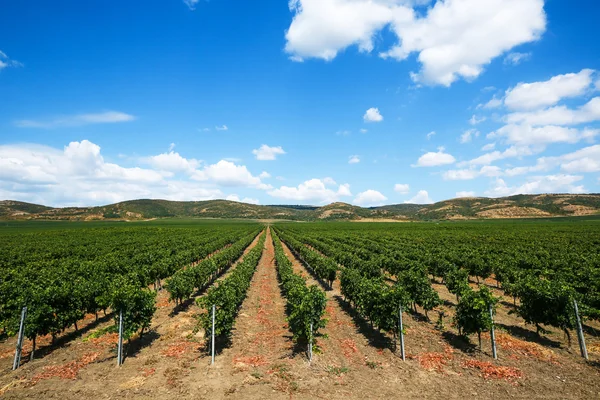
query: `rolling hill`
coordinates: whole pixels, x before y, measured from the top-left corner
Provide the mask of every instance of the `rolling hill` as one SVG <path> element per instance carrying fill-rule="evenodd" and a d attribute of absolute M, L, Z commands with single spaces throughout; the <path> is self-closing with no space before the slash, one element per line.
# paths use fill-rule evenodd
<path fill-rule="evenodd" d="M 158 218 L 230 218 L 253 219 L 278 219 L 300 221 L 320 221 L 342 220 L 365 221 L 399 221 L 522 218 L 576 216 L 600 214 L 600 194 L 573 195 L 569 194 L 543 194 L 541 195 L 519 195 L 501 198 L 463 198 L 448 200 L 429 205 L 402 204 L 365 208 L 339 202 L 320 207 L 314 206 L 275 205 L 263 206 L 223 200 L 196 201 L 138 200 L 127 201 L 104 206 L 56 208 L 10 200 L 0 201 L 0 219 L 7 220 L 23 219 L 58 220 L 142 220 Z"/>

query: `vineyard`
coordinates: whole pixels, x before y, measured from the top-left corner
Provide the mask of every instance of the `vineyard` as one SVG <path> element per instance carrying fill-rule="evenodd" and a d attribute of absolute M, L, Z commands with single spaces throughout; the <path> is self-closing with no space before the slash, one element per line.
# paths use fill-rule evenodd
<path fill-rule="evenodd" d="M 0 228 L 0 398 L 92 397 L 169 398 L 454 398 L 598 398 L 600 394 L 600 225 L 596 220 L 416 223 L 276 223 L 268 226 L 254 222 L 161 220 L 135 223 L 12 223 Z M 18 369 L 11 371 L 22 317 L 24 342 Z M 116 366 L 120 315 L 123 320 L 124 364 Z M 581 356 L 579 325 L 587 346 L 588 361 Z M 495 342 L 499 359 L 493 358 L 492 336 Z"/>

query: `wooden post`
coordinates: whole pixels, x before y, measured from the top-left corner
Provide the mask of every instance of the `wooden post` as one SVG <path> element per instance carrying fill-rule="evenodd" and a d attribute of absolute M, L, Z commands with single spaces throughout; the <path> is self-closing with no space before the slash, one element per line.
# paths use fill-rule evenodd
<path fill-rule="evenodd" d="M 16 348 L 15 355 L 13 363 L 13 371 L 20 367 L 20 363 L 21 357 L 24 332 L 24 324 L 26 316 L 27 311 L 27 307 L 23 307 L 21 317 L 19 330 Z"/>
<path fill-rule="evenodd" d="M 491 335 L 492 349 L 493 357 L 496 361 L 498 359 L 496 342 L 494 320 L 493 307 L 490 303 L 489 307 L 489 311 L 491 320 Z"/>
<path fill-rule="evenodd" d="M 576 300 L 574 300 L 574 306 L 576 315 L 577 323 L 577 330 L 579 343 L 581 354 L 584 359 L 589 360 L 584 334 L 578 308 L 578 304 Z"/>
<path fill-rule="evenodd" d="M 313 324 L 311 321 L 310 328 L 309 346 L 308 350 L 309 356 L 309 362 L 312 362 L 313 352 Z"/>
<path fill-rule="evenodd" d="M 213 305 L 212 310 L 212 324 L 211 345 L 211 365 L 213 365 L 215 361 L 215 321 L 216 307 L 217 306 Z"/>
<path fill-rule="evenodd" d="M 119 333 L 117 355 L 118 360 L 117 361 L 117 365 L 121 367 L 123 360 L 123 314 L 122 310 L 120 310 L 119 315 Z"/>
<path fill-rule="evenodd" d="M 403 312 L 402 305 L 400 302 L 399 307 L 399 334 L 400 346 L 401 356 L 403 361 L 406 361 L 405 348 L 404 338 L 403 327 Z"/>

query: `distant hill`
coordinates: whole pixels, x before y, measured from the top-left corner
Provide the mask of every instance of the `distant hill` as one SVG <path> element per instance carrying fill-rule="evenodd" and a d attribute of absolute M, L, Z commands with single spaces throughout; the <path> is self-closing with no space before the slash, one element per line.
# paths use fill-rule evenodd
<path fill-rule="evenodd" d="M 58 220 L 144 220 L 158 218 L 180 217 L 211 218 L 272 219 L 279 220 L 312 221 L 349 220 L 358 221 L 404 221 L 514 218 L 573 216 L 600 214 L 600 194 L 573 195 L 569 194 L 543 194 L 541 195 L 519 195 L 501 198 L 463 198 L 448 200 L 429 205 L 402 204 L 365 208 L 339 202 L 320 207 L 297 205 L 276 205 L 264 206 L 221 200 L 179 202 L 175 201 L 142 199 L 95 207 L 76 207 L 56 208 L 10 200 L 0 201 L 0 220 L 29 219 Z"/>

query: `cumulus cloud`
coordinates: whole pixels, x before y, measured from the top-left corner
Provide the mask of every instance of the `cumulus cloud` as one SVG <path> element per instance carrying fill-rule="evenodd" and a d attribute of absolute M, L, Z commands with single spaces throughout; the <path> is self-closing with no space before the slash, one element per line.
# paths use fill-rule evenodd
<path fill-rule="evenodd" d="M 508 186 L 506 182 L 502 179 L 497 179 L 491 189 L 485 192 L 487 196 L 494 197 L 501 197 L 519 194 L 563 193 L 586 193 L 587 191 L 583 185 L 574 185 L 584 178 L 580 176 L 560 174 L 558 175 L 536 176 L 528 178 L 526 182 L 520 185 L 512 186 Z"/>
<path fill-rule="evenodd" d="M 533 149 L 528 146 L 512 146 L 507 149 L 503 151 L 495 151 L 488 153 L 482 155 L 471 160 L 457 164 L 460 166 L 471 165 L 489 165 L 496 161 L 497 161 L 509 158 L 518 158 L 535 154 L 535 153 L 539 152 L 544 148 L 539 148 Z"/>
<path fill-rule="evenodd" d="M 476 195 L 477 194 L 473 191 L 460 191 L 456 193 L 456 198 L 466 198 L 475 197 Z"/>
<path fill-rule="evenodd" d="M 47 129 L 69 127 L 77 127 L 94 124 L 102 124 L 128 122 L 135 120 L 135 116 L 121 112 L 113 111 L 108 111 L 99 113 L 70 115 L 68 116 L 62 116 L 47 120 L 34 120 L 28 119 L 15 121 L 14 125 L 21 128 L 42 128 Z"/>
<path fill-rule="evenodd" d="M 46 146 L 27 144 L 0 146 L 0 198 L 26 201 L 57 206 L 76 206 L 104 204 L 139 198 L 160 198 L 174 200 L 200 200 L 217 198 L 223 194 L 217 186 L 203 186 L 193 182 L 172 179 L 168 179 L 161 172 L 150 169 L 137 167 L 127 168 L 105 161 L 99 146 L 86 140 L 79 142 L 71 142 L 61 150 Z"/>
<path fill-rule="evenodd" d="M 406 204 L 431 204 L 435 202 L 429 197 L 428 191 L 424 190 L 420 190 L 417 194 L 417 195 L 410 199 L 404 202 Z"/>
<path fill-rule="evenodd" d="M 577 97 L 582 95 L 589 89 L 592 84 L 592 76 L 595 70 L 589 69 L 584 69 L 578 73 L 571 73 L 555 76 L 546 81 L 530 83 L 520 83 L 511 89 L 507 90 L 504 102 L 507 107 L 512 110 L 530 110 L 554 105 L 563 99 Z"/>
<path fill-rule="evenodd" d="M 379 122 L 383 121 L 383 117 L 380 113 L 379 109 L 377 108 L 369 108 L 365 113 L 363 117 L 364 121 L 367 122 Z"/>
<path fill-rule="evenodd" d="M 474 137 L 479 137 L 480 133 L 477 129 L 471 129 L 466 131 L 461 135 L 460 139 L 460 143 L 465 144 L 471 142 Z"/>
<path fill-rule="evenodd" d="M 510 113 L 506 117 L 506 121 L 510 124 L 524 124 L 533 126 L 554 125 L 576 125 L 600 120 L 600 97 L 595 97 L 585 104 L 575 109 L 571 109 L 563 105 L 534 111 Z"/>
<path fill-rule="evenodd" d="M 267 179 L 271 178 L 271 174 L 265 171 L 264 171 L 258 176 L 262 179 Z"/>
<path fill-rule="evenodd" d="M 353 202 L 358 205 L 367 207 L 378 206 L 383 205 L 388 198 L 378 191 L 369 189 L 369 190 L 359 193 L 355 198 Z"/>
<path fill-rule="evenodd" d="M 339 186 L 337 192 L 327 187 L 323 179 L 311 179 L 300 184 L 296 187 L 281 186 L 280 188 L 269 190 L 267 193 L 271 196 L 277 198 L 291 201 L 308 202 L 328 203 L 337 201 L 343 197 L 347 197 L 352 195 L 348 184 L 343 184 Z"/>
<path fill-rule="evenodd" d="M 534 172 L 549 171 L 558 167 L 563 171 L 569 173 L 589 173 L 600 172 L 600 145 L 592 145 L 594 146 L 585 147 L 576 151 L 558 156 L 546 157 L 538 158 L 535 165 L 518 167 L 508 169 L 504 172 L 508 176 L 514 176 L 526 174 Z"/>
<path fill-rule="evenodd" d="M 165 153 L 149 157 L 144 160 L 156 169 L 163 171 L 174 172 L 186 172 L 191 173 L 201 165 L 201 161 L 194 159 L 187 159 L 183 157 L 178 153 L 171 150 L 169 153 Z"/>
<path fill-rule="evenodd" d="M 254 149 L 252 152 L 256 157 L 257 160 L 268 161 L 276 160 L 277 156 L 286 154 L 286 153 L 281 146 L 273 147 L 264 144 L 258 149 Z"/>
<path fill-rule="evenodd" d="M 361 162 L 360 157 L 356 155 L 352 155 L 354 156 L 350 156 L 349 159 L 348 163 L 351 164 L 356 164 Z"/>
<path fill-rule="evenodd" d="M 374 48 L 373 38 L 387 27 L 396 35 L 398 43 L 380 53 L 381 57 L 404 60 L 413 53 L 418 54 L 417 58 L 421 65 L 421 70 L 411 75 L 415 81 L 448 86 L 459 78 L 470 80 L 476 78 L 493 59 L 520 44 L 537 40 L 545 30 L 546 20 L 542 0 L 457 0 L 437 1 L 423 15 L 412 8 L 420 2 L 385 0 L 292 0 L 289 4 L 294 17 L 286 35 L 286 51 L 294 61 L 301 61 L 306 58 L 319 58 L 330 61 L 341 51 L 355 44 L 361 52 L 371 52 Z"/>
<path fill-rule="evenodd" d="M 523 124 L 508 124 L 487 135 L 487 139 L 502 138 L 508 143 L 522 146 L 531 145 L 544 145 L 554 143 L 576 143 L 582 140 L 591 140 L 600 133 L 600 130 L 587 128 L 581 129 L 550 125 L 539 127 Z"/>
<path fill-rule="evenodd" d="M 444 152 L 446 150 L 443 148 L 439 148 L 437 152 L 429 152 L 421 156 L 418 160 L 416 165 L 412 165 L 412 167 L 431 167 L 451 164 L 455 163 L 456 159 L 451 155 Z"/>
<path fill-rule="evenodd" d="M 484 166 L 479 169 L 474 168 L 454 170 L 450 170 L 443 173 L 443 179 L 451 181 L 456 180 L 471 180 L 481 176 L 496 177 L 502 175 L 501 167 L 493 166 Z"/>
<path fill-rule="evenodd" d="M 481 152 L 482 151 L 486 152 L 494 150 L 496 144 L 494 141 L 493 143 L 489 143 L 485 145 L 481 148 Z"/>
<path fill-rule="evenodd" d="M 244 203 L 257 205 L 261 203 L 259 201 L 258 199 L 250 198 L 246 197 L 242 199 L 236 194 L 231 194 L 226 197 L 226 200 Z"/>
<path fill-rule="evenodd" d="M 395 184 L 394 189 L 395 192 L 402 194 L 406 194 L 410 192 L 410 188 L 409 184 Z"/>
<path fill-rule="evenodd" d="M 228 187 L 237 186 L 252 187 L 265 190 L 271 189 L 271 186 L 263 183 L 259 177 L 253 176 L 246 166 L 238 165 L 230 161 L 222 160 L 214 164 L 205 166 L 202 170 L 197 170 L 191 175 L 191 179 L 199 181 L 208 181 L 213 182 L 219 185 Z"/>

